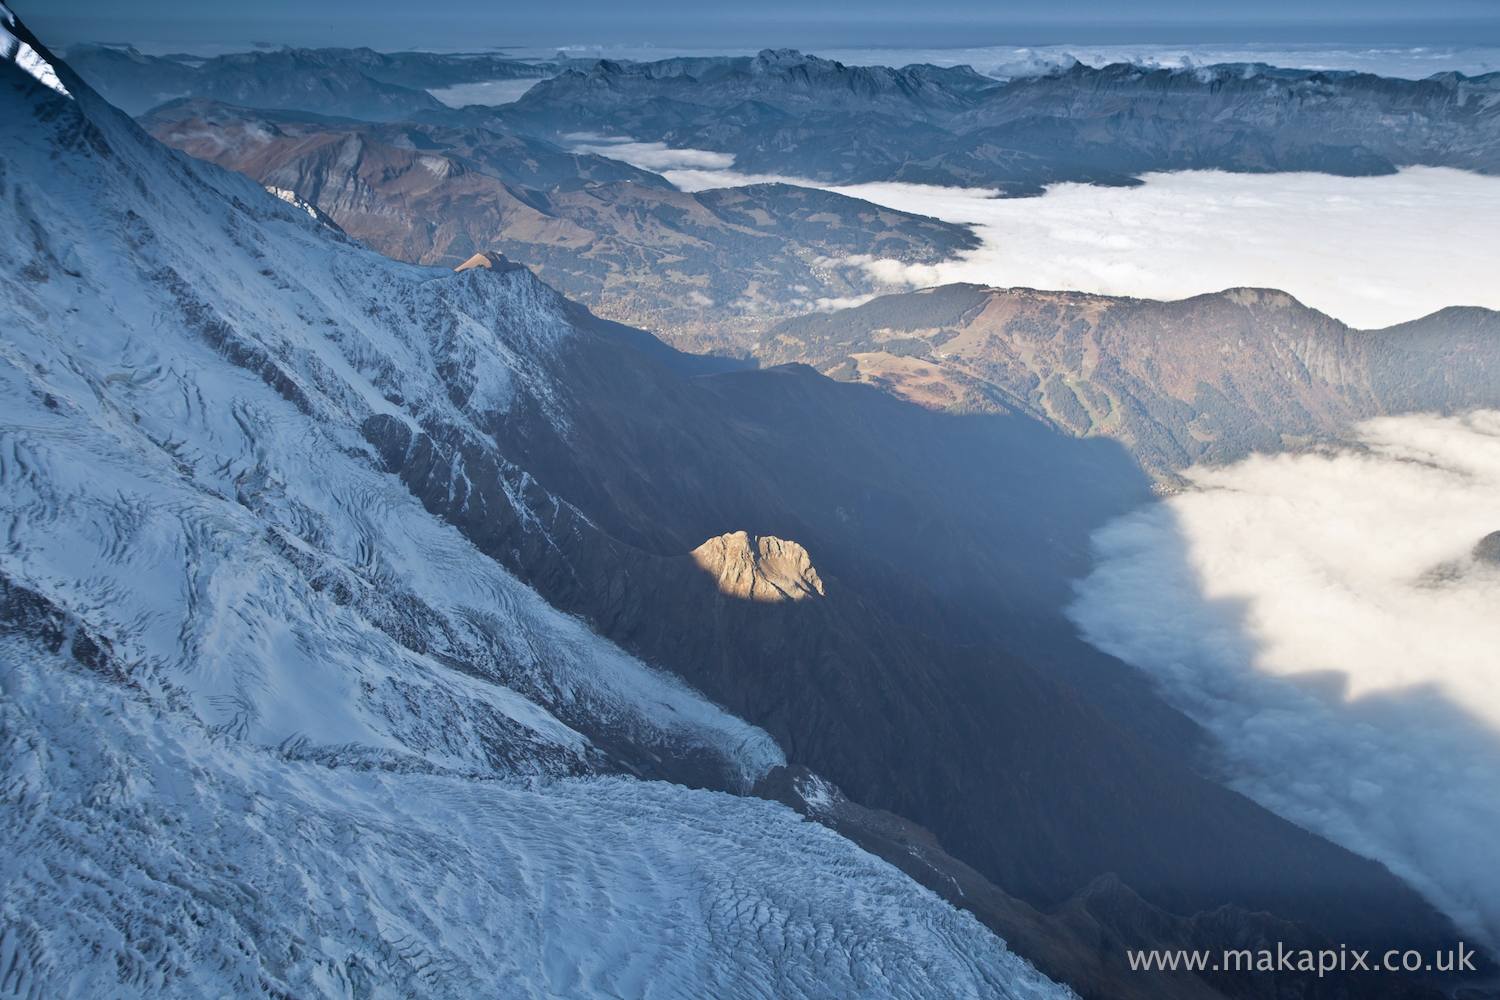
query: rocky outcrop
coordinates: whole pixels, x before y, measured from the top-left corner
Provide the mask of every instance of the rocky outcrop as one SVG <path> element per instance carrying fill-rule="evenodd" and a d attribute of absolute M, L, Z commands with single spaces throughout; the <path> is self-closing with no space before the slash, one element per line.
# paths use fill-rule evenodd
<path fill-rule="evenodd" d="M 484 251 L 474 255 L 453 269 L 457 272 L 479 267 L 501 272 L 523 269 L 523 265 L 508 260 L 503 253 L 495 251 Z"/>
<path fill-rule="evenodd" d="M 332 218 L 312 204 L 299 197 L 294 191 L 272 185 L 266 185 L 265 190 L 279 199 L 305 212 L 321 224 L 328 227 L 341 234 L 344 232 Z"/>
<path fill-rule="evenodd" d="M 742 530 L 709 539 L 690 553 L 698 567 L 716 578 L 720 593 L 746 600 L 770 603 L 801 600 L 813 596 L 824 596 L 824 586 L 805 548 L 798 543 L 769 536 L 754 537 Z"/>

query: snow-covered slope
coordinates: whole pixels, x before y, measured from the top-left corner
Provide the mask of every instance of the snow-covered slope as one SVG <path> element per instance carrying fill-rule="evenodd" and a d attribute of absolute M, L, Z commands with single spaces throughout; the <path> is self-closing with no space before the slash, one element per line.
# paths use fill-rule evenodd
<path fill-rule="evenodd" d="M 549 420 L 546 362 L 581 337 L 564 302 L 527 272 L 454 274 L 396 264 L 358 247 L 240 177 L 163 149 L 98 98 L 0 9 L 7 59 L 0 67 L 0 664 L 0 996 L 1064 996 L 974 921 L 834 834 L 771 802 L 618 776 L 664 759 L 693 759 L 741 791 L 783 759 L 773 740 L 559 614 L 424 508 L 382 464 L 361 431 L 373 417 L 417 426 L 427 416 L 481 438 L 521 395 Z M 522 512 L 547 508 L 524 474 L 501 470 Z"/>

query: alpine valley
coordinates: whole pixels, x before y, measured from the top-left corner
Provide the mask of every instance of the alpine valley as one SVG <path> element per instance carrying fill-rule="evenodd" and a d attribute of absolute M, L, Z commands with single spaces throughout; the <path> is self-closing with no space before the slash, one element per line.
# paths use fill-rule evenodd
<path fill-rule="evenodd" d="M 1431 998 L 1458 980 L 1418 972 L 1138 968 L 1131 951 L 1458 949 L 1465 933 L 1392 872 L 1264 809 L 1216 780 L 1204 731 L 1162 700 L 1143 673 L 1084 642 L 1066 612 L 1100 526 L 1146 502 L 1185 465 L 1336 440 L 1369 415 L 1500 405 L 1495 313 L 1455 309 L 1390 331 L 1355 331 L 1272 290 L 1239 289 L 1179 304 L 963 285 L 901 294 L 834 262 L 854 256 L 940 261 L 976 244 L 967 228 L 788 183 L 685 193 L 654 172 L 568 145 L 570 129 L 721 152 L 791 176 L 1004 182 L 1023 195 L 1058 177 L 1128 184 L 1140 170 L 1195 164 L 1371 172 L 1414 161 L 1493 170 L 1493 79 L 1412 84 L 1265 72 L 1190 80 L 1113 70 L 1006 83 L 935 67 L 851 69 L 795 53 L 620 67 L 299 49 L 188 63 L 95 47 L 78 50 L 81 76 L 0 6 L 0 778 L 0 997 L 516 997 Z M 511 105 L 447 109 L 423 88 L 532 77 L 541 83 Z M 1191 114 L 1167 137 L 1103 106 L 1178 93 Z M 1290 146 L 1228 122 L 1257 101 L 1300 110 Z M 1345 134 L 1396 105 L 1431 128 L 1382 146 Z M 1072 87 L 1101 95 L 1067 135 L 1014 107 L 1054 107 Z M 1461 987 L 1479 990 L 1500 971 L 1482 950 Z M 892 140 L 829 150 L 817 130 L 854 135 Z"/>

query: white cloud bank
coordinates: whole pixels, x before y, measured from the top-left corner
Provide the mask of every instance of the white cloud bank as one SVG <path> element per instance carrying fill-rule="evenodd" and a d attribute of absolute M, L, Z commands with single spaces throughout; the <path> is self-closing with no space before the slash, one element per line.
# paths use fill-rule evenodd
<path fill-rule="evenodd" d="M 733 155 L 579 134 L 572 149 L 605 155 L 657 172 L 686 192 L 775 181 L 824 188 L 901 211 L 972 225 L 984 244 L 958 259 L 933 265 L 874 259 L 862 265 L 880 284 L 919 287 L 960 282 L 1172 300 L 1242 286 L 1277 288 L 1357 328 L 1382 328 L 1458 304 L 1500 309 L 1500 281 L 1495 280 L 1495 232 L 1500 231 L 1500 178 L 1453 169 L 1413 167 L 1388 176 L 1351 178 L 1312 173 L 1247 174 L 1201 171 L 1148 174 L 1137 188 L 1112 188 L 1070 183 L 1054 185 L 1040 198 L 996 198 L 994 190 L 891 183 L 830 187 L 791 177 L 736 173 Z"/>
<path fill-rule="evenodd" d="M 731 177 L 741 176 L 727 173 L 735 160 L 735 155 L 688 148 L 672 148 L 661 142 L 643 142 L 621 137 L 602 136 L 590 133 L 576 133 L 564 137 L 570 151 L 605 156 L 620 160 L 642 169 L 654 171 L 681 170 L 721 171 Z"/>
<path fill-rule="evenodd" d="M 571 152 L 600 155 L 625 162 L 641 169 L 659 173 L 682 191 L 693 192 L 716 188 L 739 187 L 763 183 L 788 183 L 803 186 L 817 186 L 806 180 L 780 175 L 742 173 L 732 170 L 736 157 L 732 154 L 685 148 L 672 148 L 661 142 L 642 142 L 620 137 L 609 137 L 588 133 L 579 133 L 564 137 Z"/>
<path fill-rule="evenodd" d="M 1500 281 L 1495 280 L 1495 233 L 1500 230 L 1500 178 L 1441 168 L 1409 168 L 1390 176 L 1350 178 L 1310 173 L 1240 174 L 1206 171 L 1149 174 L 1140 188 L 1109 188 L 1078 184 L 1056 184 L 1041 198 L 999 199 L 990 191 L 884 183 L 832 189 L 899 210 L 975 225 L 985 244 L 958 260 L 932 266 L 879 260 L 868 267 L 877 280 L 920 287 L 960 281 L 1173 300 L 1235 286 L 1275 287 L 1358 328 L 1377 328 L 1412 319 L 1454 304 L 1500 308 Z"/>
<path fill-rule="evenodd" d="M 428 93 L 442 103 L 452 108 L 460 108 L 471 105 L 498 106 L 515 102 L 540 81 L 537 77 L 517 79 L 504 79 L 454 85 L 446 88 L 430 89 Z"/>
<path fill-rule="evenodd" d="M 1169 701 L 1200 722 L 1220 743 L 1222 774 L 1230 785 L 1282 816 L 1390 867 L 1493 952 L 1500 950 L 1500 638 L 1500 568 L 1475 562 L 1469 554 L 1479 538 L 1500 528 L 1500 412 L 1479 412 L 1462 419 L 1415 416 L 1374 420 L 1359 428 L 1366 450 L 1324 455 L 1256 457 L 1229 467 L 1190 471 L 1198 488 L 1116 520 L 1095 535 L 1098 562 L 1068 611 L 1089 642 L 1147 671 Z"/>

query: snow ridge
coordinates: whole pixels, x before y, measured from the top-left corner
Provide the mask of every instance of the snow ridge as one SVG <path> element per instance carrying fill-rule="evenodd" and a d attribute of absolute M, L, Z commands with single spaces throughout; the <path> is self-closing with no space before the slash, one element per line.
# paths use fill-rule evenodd
<path fill-rule="evenodd" d="M 527 273 L 443 272 L 383 260 L 241 178 L 159 147 L 57 63 L 0 7 L 14 42 L 0 70 L 0 752 L 0 994 L 19 996 L 750 996 L 1051 997 L 1071 995 L 1040 976 L 974 920 L 842 839 L 775 803 L 613 776 L 614 762 L 566 719 L 587 720 L 635 749 L 705 755 L 744 788 L 785 759 L 770 738 L 558 613 L 427 510 L 384 467 L 360 430 L 373 417 L 485 436 L 522 396 L 567 439 L 546 366 L 579 337 L 562 299 Z M 513 469 L 516 490 L 537 490 Z"/>
<path fill-rule="evenodd" d="M 16 27 L 16 18 L 7 6 L 0 4 L 0 59 L 12 61 L 37 81 L 66 97 L 71 96 L 68 90 L 64 87 L 50 63 L 43 59 L 31 45 L 15 36 L 9 29 Z"/>

